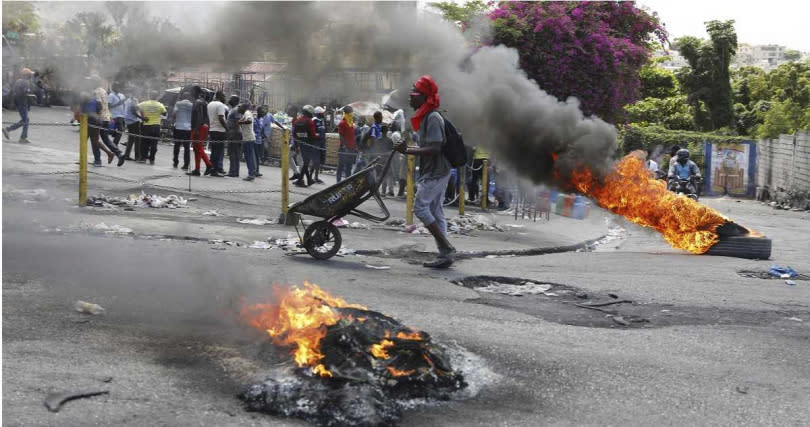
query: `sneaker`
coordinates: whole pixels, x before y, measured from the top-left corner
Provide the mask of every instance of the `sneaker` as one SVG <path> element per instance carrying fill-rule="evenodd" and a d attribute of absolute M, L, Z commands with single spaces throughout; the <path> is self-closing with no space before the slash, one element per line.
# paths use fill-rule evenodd
<path fill-rule="evenodd" d="M 209 175 L 209 176 L 214 177 L 223 177 L 226 175 L 220 173 L 216 171 L 212 171 Z"/>
<path fill-rule="evenodd" d="M 124 156 L 124 159 L 128 161 L 133 161 L 136 159 L 134 159 L 129 156 Z"/>
<path fill-rule="evenodd" d="M 119 159 L 117 165 L 119 167 L 123 165 L 125 163 L 126 159 L 124 156 L 120 155 L 119 154 Z"/>
<path fill-rule="evenodd" d="M 249 176 L 245 178 L 242 180 L 249 181 L 253 181 L 255 178 L 253 176 Z"/>
<path fill-rule="evenodd" d="M 25 138 L 20 138 L 18 142 L 21 144 L 27 144 L 31 142 Z"/>
<path fill-rule="evenodd" d="M 323 181 L 319 179 L 315 179 L 314 183 L 315 182 L 317 184 L 324 184 L 324 181 Z"/>
<path fill-rule="evenodd" d="M 189 166 L 187 165 L 183 165 L 181 168 L 181 170 L 188 170 L 189 168 Z"/>
<path fill-rule="evenodd" d="M 138 159 L 140 160 L 136 160 L 136 163 L 146 163 L 146 161 L 142 159 Z"/>
<path fill-rule="evenodd" d="M 173 168 L 177 168 L 178 166 L 178 162 L 174 161 L 176 162 L 173 162 Z"/>
<path fill-rule="evenodd" d="M 95 167 L 101 167 L 104 165 L 100 162 L 102 161 L 97 161 L 99 162 L 94 162 L 91 164 Z"/>
<path fill-rule="evenodd" d="M 261 177 L 264 175 L 260 173 L 256 173 L 255 177 Z"/>
<path fill-rule="evenodd" d="M 154 160 L 150 160 L 149 163 L 150 165 L 154 165 L 155 163 L 155 161 Z"/>
<path fill-rule="evenodd" d="M 10 138 L 9 131 L 7 127 L 3 127 L 2 129 L 2 133 L 5 138 L 10 140 Z"/>
<path fill-rule="evenodd" d="M 428 268 L 443 269 L 449 268 L 453 263 L 453 258 L 446 256 L 440 254 L 432 261 L 423 263 L 423 266 Z"/>
<path fill-rule="evenodd" d="M 212 172 L 216 172 L 210 167 L 207 167 L 204 173 L 205 176 L 207 176 L 211 174 Z M 197 170 L 195 171 L 199 172 L 199 170 Z"/>
<path fill-rule="evenodd" d="M 197 169 L 196 169 L 192 171 L 187 173 L 186 175 L 193 176 L 201 176 L 200 171 Z"/>
<path fill-rule="evenodd" d="M 239 175 L 231 174 L 227 174 L 226 176 L 228 177 L 237 178 L 239 177 Z"/>
<path fill-rule="evenodd" d="M 307 186 L 304 182 L 300 180 L 295 180 L 293 184 L 299 187 L 307 187 Z"/>

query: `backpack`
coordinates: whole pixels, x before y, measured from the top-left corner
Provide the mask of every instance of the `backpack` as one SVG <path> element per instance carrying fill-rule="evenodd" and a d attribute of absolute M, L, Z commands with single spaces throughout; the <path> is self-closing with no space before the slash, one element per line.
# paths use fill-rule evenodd
<path fill-rule="evenodd" d="M 458 132 L 454 125 L 446 118 L 442 115 L 444 121 L 445 135 L 446 140 L 444 145 L 442 147 L 442 151 L 445 157 L 453 168 L 457 168 L 466 164 L 467 162 L 467 150 L 463 141 L 462 134 Z"/>

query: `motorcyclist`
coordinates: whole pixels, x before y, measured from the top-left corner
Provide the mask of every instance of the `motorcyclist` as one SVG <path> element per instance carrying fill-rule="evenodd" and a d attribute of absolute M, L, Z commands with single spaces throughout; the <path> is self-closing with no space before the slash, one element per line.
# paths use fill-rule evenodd
<path fill-rule="evenodd" d="M 670 163 L 668 174 L 668 186 L 669 190 L 674 191 L 677 189 L 679 179 L 690 180 L 690 185 L 694 186 L 694 182 L 702 179 L 697 164 L 689 159 L 690 154 L 687 149 L 679 149 L 676 154 L 676 161 Z M 691 187 L 692 192 L 696 193 L 696 187 Z"/>

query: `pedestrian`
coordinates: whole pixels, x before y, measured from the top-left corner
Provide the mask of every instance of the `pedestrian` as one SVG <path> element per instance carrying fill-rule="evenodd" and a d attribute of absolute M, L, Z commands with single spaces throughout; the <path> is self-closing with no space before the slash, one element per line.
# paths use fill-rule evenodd
<path fill-rule="evenodd" d="M 383 125 L 382 128 L 383 136 L 376 141 L 375 144 L 374 151 L 376 156 L 380 156 L 383 160 L 387 160 L 387 157 L 397 153 L 392 153 L 394 144 L 393 139 L 393 134 L 389 129 L 389 125 Z M 380 195 L 384 195 L 393 196 L 396 179 L 395 177 L 396 173 L 392 168 L 393 164 L 393 159 L 386 174 L 381 179 Z"/>
<path fill-rule="evenodd" d="M 323 107 L 319 106 L 314 109 L 315 115 L 313 121 L 316 131 L 316 138 L 313 144 L 317 150 L 317 154 L 313 156 L 313 162 L 312 166 L 313 176 L 313 182 L 317 184 L 323 184 L 324 182 L 318 178 L 321 166 L 323 162 L 326 150 L 326 123 L 324 115 L 326 110 Z"/>
<path fill-rule="evenodd" d="M 256 115 L 253 120 L 253 132 L 255 137 L 254 150 L 255 162 L 256 166 L 255 171 L 255 177 L 261 177 L 262 175 L 259 171 L 264 154 L 263 155 L 264 145 L 264 134 L 265 118 L 267 115 L 267 106 L 259 106 L 256 111 Z"/>
<path fill-rule="evenodd" d="M 483 173 L 483 162 L 489 158 L 489 153 L 485 150 L 483 146 L 479 145 L 474 148 L 471 178 L 468 184 L 468 203 L 474 203 L 477 201 L 479 192 L 479 184 L 481 181 Z"/>
<path fill-rule="evenodd" d="M 242 148 L 242 136 L 240 124 L 243 114 L 238 110 L 239 102 L 239 97 L 233 94 L 228 101 L 229 110 L 226 116 L 228 146 L 229 168 L 228 177 L 239 177 L 240 160 Z"/>
<path fill-rule="evenodd" d="M 273 133 L 273 129 L 275 125 L 275 119 L 273 113 L 267 109 L 267 114 L 263 117 L 262 124 L 263 133 L 262 160 L 262 164 L 269 164 L 270 160 L 270 154 L 271 142 Z"/>
<path fill-rule="evenodd" d="M 18 79 L 13 84 L 11 89 L 14 105 L 20 116 L 20 120 L 8 127 L 2 129 L 3 136 L 10 141 L 10 132 L 22 127 L 22 131 L 18 142 L 22 144 L 26 144 L 31 142 L 27 139 L 28 133 L 30 104 L 29 95 L 32 91 L 31 82 L 33 71 L 27 68 L 23 68 Z"/>
<path fill-rule="evenodd" d="M 413 129 L 418 132 L 418 147 L 409 147 L 401 142 L 396 149 L 405 155 L 419 155 L 420 174 L 417 183 L 413 212 L 423 223 L 435 239 L 438 250 L 438 254 L 435 260 L 422 264 L 426 267 L 437 268 L 446 268 L 452 265 L 455 249 L 448 241 L 442 203 L 444 192 L 450 177 L 450 164 L 441 150 L 446 141 L 444 130 L 444 120 L 436 109 L 440 106 L 438 87 L 432 77 L 426 75 L 421 77 L 414 83 L 410 96 L 410 106 L 416 110 L 411 122 Z"/>
<path fill-rule="evenodd" d="M 127 133 L 127 139 L 125 155 L 124 156 L 126 160 L 140 160 L 141 146 L 141 125 L 142 121 L 137 113 L 137 108 L 138 100 L 133 92 L 130 91 L 124 103 L 125 117 L 125 121 Z M 132 152 L 134 148 L 134 159 L 130 155 Z"/>
<path fill-rule="evenodd" d="M 118 150 L 112 142 L 110 138 L 111 133 L 110 128 L 112 117 L 109 107 L 109 99 L 108 94 L 105 88 L 106 84 L 102 78 L 98 76 L 91 76 L 91 82 L 96 86 L 94 93 L 99 103 L 102 104 L 102 110 L 100 114 L 101 125 L 100 134 L 100 139 L 106 146 L 111 148 L 115 147 L 114 151 Z"/>
<path fill-rule="evenodd" d="M 101 119 L 102 102 L 99 102 L 95 95 L 85 92 L 81 94 L 80 109 L 81 113 L 87 115 L 88 134 L 88 138 L 91 142 L 91 149 L 94 157 L 93 166 L 98 167 L 102 166 L 100 154 L 103 150 L 108 156 L 108 164 L 114 158 L 115 154 L 106 144 L 102 144 L 99 140 L 102 118 Z M 119 152 L 119 156 L 118 167 L 124 164 L 124 156 Z"/>
<path fill-rule="evenodd" d="M 142 122 L 141 158 L 138 162 L 145 163 L 148 161 L 150 165 L 154 165 L 158 142 L 160 138 L 161 122 L 161 116 L 167 113 L 165 106 L 156 100 L 156 92 L 151 90 L 147 92 L 147 100 L 142 102 L 137 105 L 137 110 Z"/>
<path fill-rule="evenodd" d="M 336 182 L 341 182 L 343 177 L 349 177 L 352 173 L 352 167 L 356 160 L 357 152 L 355 137 L 353 114 L 353 108 L 348 105 L 343 108 L 343 117 L 338 126 L 339 141 L 338 158 L 338 167 L 336 175 Z"/>
<path fill-rule="evenodd" d="M 359 117 L 355 127 L 355 142 L 358 152 L 356 161 L 354 165 L 353 172 L 355 174 L 366 167 L 369 147 L 368 144 L 371 127 L 367 125 L 365 117 Z"/>
<path fill-rule="evenodd" d="M 300 187 L 306 187 L 313 184 L 312 173 L 310 166 L 316 156 L 320 155 L 314 143 L 317 138 L 317 134 L 315 125 L 313 121 L 314 109 L 311 105 L 305 105 L 302 109 L 302 115 L 295 120 L 292 125 L 292 132 L 297 144 L 300 146 L 300 150 L 303 158 L 303 164 L 298 178 L 293 184 Z M 306 183 L 303 181 L 306 176 Z"/>
<path fill-rule="evenodd" d="M 173 108 L 174 123 L 173 136 L 174 141 L 173 154 L 173 168 L 177 168 L 179 163 L 179 153 L 181 145 L 184 150 L 184 161 L 181 170 L 187 170 L 190 162 L 191 117 L 193 106 L 190 92 L 183 91 L 180 96 L 180 100 L 176 102 Z"/>
<path fill-rule="evenodd" d="M 207 105 L 207 111 L 209 122 L 209 128 L 210 150 L 211 151 L 210 160 L 212 164 L 211 172 L 206 171 L 206 175 L 216 176 L 220 175 L 224 176 L 223 164 L 224 160 L 224 145 L 227 138 L 227 124 L 225 119 L 228 109 L 225 103 L 225 94 L 221 91 L 215 92 L 215 100 L 211 102 Z"/>
<path fill-rule="evenodd" d="M 209 134 L 209 117 L 207 107 L 207 103 L 204 99 L 202 89 L 196 85 L 191 87 L 191 97 L 194 99 L 191 114 L 191 130 L 190 134 L 193 141 L 193 147 L 195 158 L 195 169 L 187 174 L 191 176 L 200 176 L 200 162 L 203 161 L 206 166 L 205 175 L 220 177 L 221 175 L 215 171 L 213 164 L 205 151 L 204 145 L 205 141 Z"/>
<path fill-rule="evenodd" d="M 254 130 L 254 117 L 252 113 L 249 109 L 250 103 L 244 103 L 238 106 L 238 111 L 241 117 L 238 123 L 241 130 L 241 138 L 243 141 L 242 146 L 248 172 L 248 176 L 243 180 L 248 181 L 252 181 L 256 178 L 257 171 L 256 142 L 256 138 Z"/>
<path fill-rule="evenodd" d="M 115 128 L 114 133 L 113 144 L 118 146 L 120 140 L 126 127 L 126 96 L 121 91 L 121 83 L 117 82 L 114 82 L 108 97 L 107 103 L 111 114 L 111 118 Z"/>
<path fill-rule="evenodd" d="M 655 176 L 659 170 L 658 165 L 658 163 L 653 160 L 652 157 L 652 150 L 648 148 L 647 153 L 647 159 L 645 163 L 645 168 L 650 172 L 651 176 Z"/>

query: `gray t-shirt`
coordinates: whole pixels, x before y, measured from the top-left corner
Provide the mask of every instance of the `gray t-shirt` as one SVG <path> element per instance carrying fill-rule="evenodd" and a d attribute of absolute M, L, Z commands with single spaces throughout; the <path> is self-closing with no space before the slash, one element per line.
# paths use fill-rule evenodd
<path fill-rule="evenodd" d="M 191 130 L 191 118 L 193 103 L 189 100 L 186 99 L 176 102 L 174 106 L 175 124 L 175 129 L 182 130 Z"/>
<path fill-rule="evenodd" d="M 418 146 L 423 147 L 434 145 L 440 148 L 445 144 L 444 124 L 444 120 L 438 112 L 434 111 L 426 116 L 422 121 L 418 133 Z M 435 179 L 444 177 L 450 173 L 451 167 L 441 150 L 434 154 L 424 155 L 420 155 L 419 162 L 419 169 L 420 179 Z"/>

